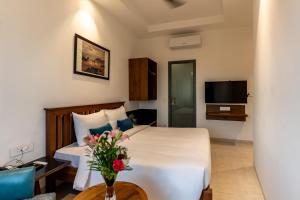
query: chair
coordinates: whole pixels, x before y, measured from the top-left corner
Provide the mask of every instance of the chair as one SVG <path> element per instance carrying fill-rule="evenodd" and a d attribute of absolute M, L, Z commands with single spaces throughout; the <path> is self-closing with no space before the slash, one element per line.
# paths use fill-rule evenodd
<path fill-rule="evenodd" d="M 57 196 L 53 193 L 38 195 L 34 197 L 35 175 L 35 168 L 33 167 L 27 167 L 25 168 L 20 168 L 12 170 L 10 170 L 0 171 L 0 199 L 3 200 L 18 200 L 22 199 L 41 200 L 55 200 Z"/>

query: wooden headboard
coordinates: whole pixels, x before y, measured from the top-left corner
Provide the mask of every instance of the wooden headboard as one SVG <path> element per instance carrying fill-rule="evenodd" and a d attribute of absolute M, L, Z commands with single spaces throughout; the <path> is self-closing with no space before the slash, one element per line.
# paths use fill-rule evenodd
<path fill-rule="evenodd" d="M 116 102 L 112 103 L 108 103 L 91 105 L 77 106 L 68 107 L 54 108 L 45 108 L 46 114 L 46 155 L 51 157 L 55 155 L 56 150 L 73 143 L 76 142 L 76 138 L 73 124 L 72 113 L 73 112 L 80 114 L 89 114 L 93 113 L 98 112 L 103 109 L 114 109 L 124 105 L 124 102 Z"/>

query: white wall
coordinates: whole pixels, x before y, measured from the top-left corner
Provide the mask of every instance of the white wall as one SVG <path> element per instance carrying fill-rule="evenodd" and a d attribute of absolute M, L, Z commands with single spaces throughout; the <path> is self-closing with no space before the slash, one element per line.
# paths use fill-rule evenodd
<path fill-rule="evenodd" d="M 91 1 L 83 0 L 28 0 L 24 1 L 14 0 L 1 1 L 0 12 L 0 53 L 1 57 L 0 108 L 1 116 L 0 123 L 0 166 L 9 160 L 9 149 L 24 144 L 34 143 L 35 151 L 25 156 L 25 161 L 45 155 L 45 118 L 43 108 L 50 107 L 67 106 L 116 101 L 128 101 L 128 59 L 131 55 L 135 39 L 132 34 L 107 13 Z M 77 75 L 73 75 L 73 42 L 75 32 L 111 50 L 111 75 L 109 81 Z M 126 106 L 132 109 L 132 104 Z"/>
<path fill-rule="evenodd" d="M 300 175 L 299 171 L 300 167 L 300 147 L 299 143 L 300 139 L 299 128 L 300 116 L 300 92 L 299 88 L 300 82 L 300 61 L 299 56 L 300 48 L 299 44 L 300 26 L 299 20 L 300 16 L 300 1 L 294 0 L 262 0 L 256 2 L 260 9 L 255 12 L 260 15 L 256 16 L 257 22 L 256 62 L 255 67 L 255 110 L 254 114 L 255 124 L 254 133 L 255 165 L 267 200 L 298 200 L 300 197 L 299 185 Z"/>
<path fill-rule="evenodd" d="M 235 28 L 237 29 L 215 30 L 205 31 L 201 33 L 203 43 L 201 48 L 177 50 L 170 50 L 168 46 L 168 37 L 161 37 L 142 39 L 138 42 L 138 47 L 135 52 L 136 57 L 148 56 L 158 63 L 158 100 L 150 103 L 144 102 L 140 104 L 141 108 L 158 108 L 158 125 L 167 126 L 168 122 L 168 61 L 191 59 L 197 59 L 197 73 L 196 77 L 197 81 L 196 91 L 197 101 L 197 127 L 208 127 L 212 137 L 243 140 L 252 140 L 252 98 L 249 98 L 249 102 L 247 105 L 247 113 L 249 116 L 246 123 L 239 122 L 217 121 L 209 121 L 205 119 L 204 86 L 204 81 L 225 80 L 248 80 L 249 88 L 249 92 L 253 93 L 253 51 L 252 28 Z"/>

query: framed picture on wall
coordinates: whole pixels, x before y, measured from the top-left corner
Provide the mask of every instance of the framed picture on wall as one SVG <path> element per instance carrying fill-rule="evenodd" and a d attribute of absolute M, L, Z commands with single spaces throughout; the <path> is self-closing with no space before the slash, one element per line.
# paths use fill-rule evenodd
<path fill-rule="evenodd" d="M 98 78 L 109 80 L 110 62 L 110 50 L 107 49 L 75 33 L 74 59 L 74 73 L 93 77 Z"/>

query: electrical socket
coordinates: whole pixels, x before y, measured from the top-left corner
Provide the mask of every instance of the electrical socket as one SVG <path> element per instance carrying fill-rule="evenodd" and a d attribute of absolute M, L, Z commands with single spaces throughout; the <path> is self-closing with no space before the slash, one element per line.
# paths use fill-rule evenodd
<path fill-rule="evenodd" d="M 220 106 L 220 111 L 227 111 L 227 112 L 231 111 L 231 107 L 229 106 Z"/>
<path fill-rule="evenodd" d="M 24 155 L 25 154 L 31 152 L 35 151 L 34 150 L 34 145 L 32 142 L 31 144 L 25 145 L 21 145 L 14 148 L 10 149 L 10 157 L 16 157 L 20 155 L 22 155 L 22 151 Z"/>

